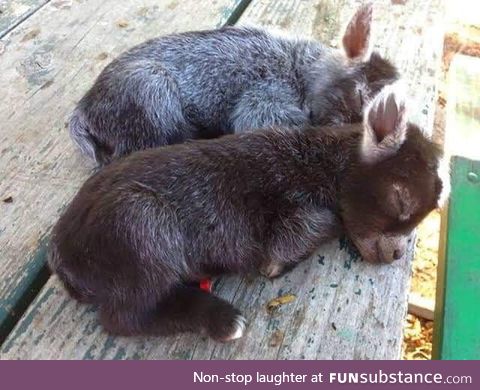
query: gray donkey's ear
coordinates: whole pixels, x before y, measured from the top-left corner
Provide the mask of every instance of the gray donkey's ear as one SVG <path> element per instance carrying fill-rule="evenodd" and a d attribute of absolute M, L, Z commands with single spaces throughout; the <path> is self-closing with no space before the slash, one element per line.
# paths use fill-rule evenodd
<path fill-rule="evenodd" d="M 361 152 L 362 159 L 367 162 L 373 163 L 381 160 L 396 153 L 402 145 L 406 138 L 407 122 L 406 101 L 404 87 L 400 82 L 392 85 L 385 86 L 375 98 L 370 103 L 365 110 L 364 115 L 364 129 Z"/>
<path fill-rule="evenodd" d="M 371 28 L 373 7 L 372 3 L 367 3 L 360 7 L 354 15 L 347 26 L 342 41 L 344 49 L 348 58 L 366 60 L 370 53 L 370 44 Z"/>

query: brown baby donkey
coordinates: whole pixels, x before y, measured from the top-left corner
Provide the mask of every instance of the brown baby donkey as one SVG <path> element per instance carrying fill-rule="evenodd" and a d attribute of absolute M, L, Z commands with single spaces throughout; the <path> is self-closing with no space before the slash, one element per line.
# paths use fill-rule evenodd
<path fill-rule="evenodd" d="M 402 258 L 410 232 L 448 194 L 448 175 L 442 174 L 442 152 L 415 125 L 407 122 L 404 101 L 394 85 L 384 88 L 365 110 L 364 123 L 334 129 L 313 128 L 302 131 L 266 130 L 142 151 L 112 163 L 89 179 L 80 190 L 54 228 L 49 263 L 74 298 L 99 305 L 101 323 L 110 332 L 124 335 L 147 334 L 166 334 L 188 331 L 205 333 L 217 340 L 224 341 L 242 337 L 246 321 L 231 304 L 188 283 L 216 274 L 246 272 L 257 269 L 269 277 L 277 276 L 284 270 L 309 257 L 320 244 L 345 232 L 366 260 L 372 262 L 389 262 Z"/>

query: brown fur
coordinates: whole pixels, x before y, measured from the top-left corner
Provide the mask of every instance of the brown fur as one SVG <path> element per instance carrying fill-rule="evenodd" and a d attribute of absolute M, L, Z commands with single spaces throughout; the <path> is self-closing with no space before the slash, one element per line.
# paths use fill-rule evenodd
<path fill-rule="evenodd" d="M 440 152 L 416 127 L 401 120 L 385 120 L 371 123 L 397 123 L 393 129 L 381 128 L 390 149 L 383 155 L 375 150 L 375 162 L 364 158 L 369 149 L 362 149 L 362 139 L 373 134 L 362 130 L 362 125 L 352 125 L 337 129 L 313 128 L 302 131 L 267 130 L 137 152 L 104 168 L 86 182 L 54 228 L 50 264 L 75 298 L 100 305 L 100 320 L 108 331 L 120 334 L 167 334 L 180 331 L 201 331 L 218 340 L 228 340 L 241 336 L 245 321 L 233 306 L 217 297 L 186 284 L 207 276 L 225 273 L 242 273 L 258 269 L 271 277 L 309 257 L 321 243 L 339 236 L 343 228 L 366 260 L 388 262 L 400 257 L 403 247 L 401 241 L 435 205 L 442 186 L 436 173 Z M 369 119 L 384 115 L 402 116 L 404 111 L 392 109 L 397 102 L 387 94 L 372 104 Z M 393 135 L 403 143 L 396 145 L 389 137 Z M 388 109 L 381 111 L 384 103 Z"/>

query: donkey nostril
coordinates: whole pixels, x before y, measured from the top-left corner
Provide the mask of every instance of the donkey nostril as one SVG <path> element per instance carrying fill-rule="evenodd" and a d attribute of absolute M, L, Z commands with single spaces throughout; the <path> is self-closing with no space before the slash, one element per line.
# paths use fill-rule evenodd
<path fill-rule="evenodd" d="M 397 249 L 393 251 L 393 259 L 395 260 L 399 260 L 402 256 L 402 252 L 399 250 Z"/>

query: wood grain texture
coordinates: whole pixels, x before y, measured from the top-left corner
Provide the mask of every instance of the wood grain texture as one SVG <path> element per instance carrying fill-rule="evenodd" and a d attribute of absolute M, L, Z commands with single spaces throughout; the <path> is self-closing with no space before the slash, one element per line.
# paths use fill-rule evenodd
<path fill-rule="evenodd" d="M 411 292 L 409 296 L 408 305 L 408 313 L 413 314 L 418 317 L 428 320 L 433 321 L 434 319 L 434 314 L 435 300 L 430 298 L 426 298 L 417 293 Z"/>
<path fill-rule="evenodd" d="M 392 4 L 391 0 L 378 0 L 374 2 L 372 41 L 373 48 L 393 61 L 402 72 L 411 99 L 409 103 L 412 119 L 431 133 L 437 96 L 436 85 L 436 77 L 442 56 L 444 29 L 444 0 L 410 1 L 401 4 Z M 359 0 L 347 0 L 277 1 L 262 0 L 253 2 L 239 22 L 246 24 L 258 24 L 318 39 L 334 47 L 341 48 L 341 40 L 344 28 L 356 9 L 366 1 Z"/>
<path fill-rule="evenodd" d="M 242 0 L 218 0 L 209 7 L 204 7 L 197 1 L 159 1 L 155 0 L 95 1 L 72 2 L 67 8 L 56 1 L 50 2 L 3 38 L 4 49 L 0 59 L 0 88 L 2 95 L 0 102 L 0 199 L 12 198 L 10 203 L 0 202 L 0 246 L 1 250 L 0 273 L 0 338 L 21 311 L 34 283 L 44 274 L 44 243 L 62 208 L 71 198 L 92 169 L 92 165 L 74 149 L 65 126 L 70 112 L 104 66 L 122 51 L 151 37 L 184 30 L 210 28 L 224 24 L 240 4 Z"/>
<path fill-rule="evenodd" d="M 273 281 L 259 277 L 245 278 L 233 277 L 220 279 L 215 287 L 215 293 L 234 303 L 245 315 L 249 324 L 245 336 L 236 342 L 225 344 L 216 343 L 204 337 L 189 334 L 171 337 L 129 338 L 111 337 L 103 331 L 97 321 L 95 308 L 87 305 L 81 305 L 70 299 L 56 278 L 52 278 L 2 347 L 0 355 L 2 359 L 385 359 L 398 357 L 401 342 L 397 322 L 403 318 L 405 310 L 405 296 L 404 283 L 395 283 L 394 280 L 406 280 L 408 264 L 404 263 L 380 266 L 366 264 L 347 252 L 342 242 L 335 242 L 320 249 L 312 259 L 303 263 L 291 273 Z M 272 298 L 292 293 L 297 298 L 273 311 L 267 310 L 267 304 Z"/>
<path fill-rule="evenodd" d="M 409 261 L 399 262 L 389 266 L 375 266 L 359 261 L 343 242 L 335 242 L 320 249 L 315 256 L 284 277 L 272 282 L 259 277 L 245 278 L 234 277 L 221 279 L 216 286 L 216 293 L 226 298 L 242 310 L 250 323 L 245 337 L 231 344 L 217 344 L 196 335 L 184 335 L 166 338 L 115 338 L 104 333 L 97 324 L 95 308 L 80 305 L 70 300 L 55 278 L 51 279 L 3 345 L 0 356 L 5 359 L 16 358 L 158 359 L 163 358 L 184 359 L 397 359 L 400 355 L 403 321 L 406 311 L 410 269 Z M 442 48 L 442 0 L 418 2 L 410 1 L 403 5 L 393 5 L 387 0 L 375 2 L 375 46 L 397 63 L 406 76 L 410 89 L 414 93 L 413 110 L 419 123 L 431 132 L 436 95 L 434 83 Z M 340 32 L 360 2 L 352 0 L 335 1 L 273 1 L 254 1 L 240 18 L 240 23 L 257 24 L 284 29 L 304 35 L 322 39 L 332 45 L 340 40 Z M 265 306 L 272 299 L 290 292 L 297 298 L 270 314 Z M 85 161 L 77 157 L 75 161 L 57 167 L 57 172 L 71 173 Z"/>
<path fill-rule="evenodd" d="M 480 59 L 471 56 L 456 54 L 452 60 L 448 76 L 447 93 L 448 99 L 446 119 L 445 146 L 448 153 L 452 156 L 459 156 L 473 160 L 480 161 L 480 133 L 479 129 L 480 125 L 480 96 L 478 92 L 480 87 Z"/>
<path fill-rule="evenodd" d="M 0 39 L 5 35 L 16 27 L 50 1 L 51 0 L 0 0 Z M 61 0 L 54 0 L 57 4 L 63 1 Z"/>

